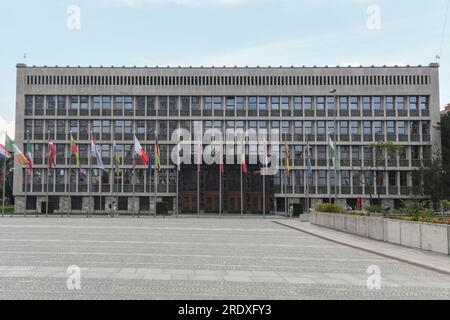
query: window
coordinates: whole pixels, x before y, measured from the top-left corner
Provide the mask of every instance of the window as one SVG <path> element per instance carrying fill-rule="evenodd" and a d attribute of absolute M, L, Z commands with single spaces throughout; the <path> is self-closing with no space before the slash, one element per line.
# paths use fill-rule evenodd
<path fill-rule="evenodd" d="M 218 111 L 222 110 L 222 97 L 214 97 L 214 110 Z"/>
<path fill-rule="evenodd" d="M 129 97 L 129 96 L 124 98 L 124 102 L 125 112 L 129 113 L 127 114 L 133 113 L 133 97 Z"/>
<path fill-rule="evenodd" d="M 375 121 L 373 122 L 374 126 L 374 130 L 376 135 L 381 135 L 383 134 L 382 123 L 381 121 Z"/>
<path fill-rule="evenodd" d="M 235 105 L 235 98 L 233 97 L 227 97 L 226 102 L 226 110 L 229 111 L 234 111 Z"/>
<path fill-rule="evenodd" d="M 393 121 L 388 121 L 386 122 L 387 130 L 387 134 L 390 135 L 395 135 L 396 133 L 395 126 L 395 122 Z"/>
<path fill-rule="evenodd" d="M 257 97 L 249 97 L 248 107 L 249 111 L 256 111 L 257 109 Z"/>
<path fill-rule="evenodd" d="M 375 112 L 376 111 L 381 111 L 382 109 L 382 104 L 381 97 L 377 96 L 373 98 L 373 103 Z"/>
<path fill-rule="evenodd" d="M 212 111 L 212 97 L 205 97 L 204 100 L 204 110 L 207 111 Z"/>
<path fill-rule="evenodd" d="M 102 99 L 102 108 L 104 112 L 110 112 L 111 108 L 111 97 L 107 96 L 103 96 Z"/>
<path fill-rule="evenodd" d="M 429 98 L 427 96 L 423 96 L 421 97 L 420 98 L 420 106 L 421 110 L 429 110 Z"/>
<path fill-rule="evenodd" d="M 351 133 L 354 135 L 358 135 L 360 133 L 359 129 L 359 125 L 358 121 L 352 121 L 350 122 L 351 126 Z"/>
<path fill-rule="evenodd" d="M 73 110 L 78 110 L 78 97 L 76 96 L 71 96 L 70 99 L 70 109 Z"/>
<path fill-rule="evenodd" d="M 94 96 L 93 99 L 93 109 L 96 110 L 100 110 L 101 108 L 101 97 L 99 96 Z"/>
<path fill-rule="evenodd" d="M 389 171 L 388 173 L 388 177 L 389 185 L 390 187 L 394 187 L 397 186 L 397 173 L 393 171 Z"/>
<path fill-rule="evenodd" d="M 363 96 L 363 110 L 368 111 L 372 110 L 371 109 L 371 97 L 369 97 L 365 96 L 364 98 Z"/>
<path fill-rule="evenodd" d="M 317 97 L 317 110 L 320 111 L 325 111 L 325 97 Z"/>
<path fill-rule="evenodd" d="M 306 134 L 312 134 L 312 122 L 310 121 L 305 121 L 304 124 L 304 129 Z"/>
<path fill-rule="evenodd" d="M 88 110 L 89 106 L 89 97 L 87 96 L 81 96 L 80 99 L 80 109 L 83 110 Z"/>
<path fill-rule="evenodd" d="M 418 101 L 417 97 L 414 96 L 409 98 L 409 107 L 410 111 L 417 111 L 418 109 Z"/>
<path fill-rule="evenodd" d="M 323 170 L 319 170 L 318 173 L 318 185 L 322 187 L 326 187 L 327 185 L 327 172 Z"/>
<path fill-rule="evenodd" d="M 272 105 L 271 107 L 273 111 L 278 111 L 280 108 L 280 98 L 278 97 L 272 97 Z"/>
<path fill-rule="evenodd" d="M 289 110 L 289 97 L 281 97 L 281 109 L 284 110 Z"/>
<path fill-rule="evenodd" d="M 397 124 L 398 133 L 402 135 L 406 134 L 406 126 L 405 121 L 398 121 Z"/>
<path fill-rule="evenodd" d="M 372 133 L 372 125 L 371 121 L 364 121 L 363 124 L 363 129 L 364 135 L 371 135 Z"/>
<path fill-rule="evenodd" d="M 236 97 L 236 109 L 239 111 L 244 111 L 245 109 L 245 101 L 244 97 Z"/>
<path fill-rule="evenodd" d="M 403 97 L 397 97 L 397 110 L 402 111 L 406 110 L 405 109 L 405 98 Z"/>
<path fill-rule="evenodd" d="M 312 97 L 305 97 L 304 100 L 304 106 L 305 110 L 311 111 L 313 109 L 312 106 Z"/>
<path fill-rule="evenodd" d="M 302 135 L 303 133 L 303 122 L 301 121 L 295 121 L 294 124 L 294 134 L 297 135 Z"/>
<path fill-rule="evenodd" d="M 389 111 L 394 111 L 394 97 L 390 96 L 389 96 L 387 97 L 386 98 L 386 109 Z"/>
<path fill-rule="evenodd" d="M 339 100 L 339 105 L 340 111 L 347 111 L 348 109 L 348 98 L 346 97 L 340 97 Z"/>
<path fill-rule="evenodd" d="M 266 111 L 267 109 L 267 101 L 266 97 L 259 97 L 258 100 L 258 108 L 260 112 L 262 111 Z"/>
<path fill-rule="evenodd" d="M 317 134 L 321 135 L 325 135 L 326 133 L 325 125 L 325 121 L 317 121 Z"/>
<path fill-rule="evenodd" d="M 358 97 L 350 97 L 350 108 L 353 112 L 354 111 L 358 110 Z"/>
<path fill-rule="evenodd" d="M 335 125 L 334 121 L 327 121 L 328 133 L 333 134 L 335 133 Z"/>
<path fill-rule="evenodd" d="M 341 121 L 340 124 L 340 134 L 343 135 L 348 135 L 349 133 L 349 126 L 348 128 L 349 124 L 348 121 Z"/>
<path fill-rule="evenodd" d="M 302 97 L 294 97 L 294 110 L 298 112 L 301 112 L 302 110 Z"/>

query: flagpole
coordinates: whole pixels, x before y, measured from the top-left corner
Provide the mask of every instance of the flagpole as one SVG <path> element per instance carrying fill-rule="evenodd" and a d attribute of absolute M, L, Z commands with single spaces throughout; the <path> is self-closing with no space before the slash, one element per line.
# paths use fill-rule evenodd
<path fill-rule="evenodd" d="M 5 209 L 5 197 L 6 179 L 7 166 L 7 162 L 6 155 L 4 159 L 3 177 L 3 182 L 2 199 L 2 217 L 4 217 Z M 6 147 L 5 145 L 5 149 L 6 151 Z M 13 160 L 14 162 L 14 157 Z"/>
<path fill-rule="evenodd" d="M 244 211 L 243 204 L 243 169 L 243 165 L 241 162 L 240 178 L 241 198 L 241 218 L 243 218 Z"/>
<path fill-rule="evenodd" d="M 149 179 L 149 184 L 148 182 L 149 190 L 148 189 L 149 197 L 149 216 L 151 213 L 151 149 L 152 148 L 148 147 L 150 150 L 147 149 L 146 151 L 149 156 L 149 164 L 147 170 L 147 171 L 150 170 L 150 172 L 147 172 L 146 179 Z"/>
<path fill-rule="evenodd" d="M 219 178 L 219 215 L 222 216 L 222 168 L 224 164 L 223 163 L 222 145 L 219 147 L 221 148 L 220 157 L 219 169 L 220 173 Z"/>
<path fill-rule="evenodd" d="M 49 197 L 49 182 L 50 164 L 50 156 L 51 152 L 50 148 L 50 144 L 48 144 L 49 154 L 48 161 L 47 178 L 46 176 L 47 184 L 46 182 L 47 188 L 47 193 L 46 198 L 47 196 L 46 207 L 46 217 L 48 217 Z M 50 131 L 48 131 L 48 135 L 50 135 Z"/>
<path fill-rule="evenodd" d="M 24 195 L 25 199 L 24 212 L 24 217 L 26 217 L 27 205 L 27 198 L 28 180 L 28 175 L 32 173 L 27 171 L 29 170 L 28 165 L 25 171 L 25 191 Z M 27 130 L 27 140 L 29 137 L 29 130 Z M 27 143 L 27 151 L 29 147 L 28 144 L 29 140 Z M 30 190 L 31 192 L 31 188 L 30 186 Z M 28 155 L 28 152 L 27 153 Z"/>
<path fill-rule="evenodd" d="M 176 216 L 178 219 L 179 211 L 179 179 L 180 161 L 178 158 L 178 164 L 176 172 L 177 172 L 176 179 Z"/>
<path fill-rule="evenodd" d="M 338 100 L 336 94 L 337 90 L 333 89 L 329 92 L 334 95 L 334 124 L 333 137 L 334 135 L 333 141 L 335 145 L 334 158 L 335 158 L 334 163 L 335 180 L 334 187 L 335 200 L 335 204 L 337 204 L 337 170 L 336 166 L 337 156 L 337 146 L 336 141 L 337 117 L 338 105 L 337 107 Z"/>
<path fill-rule="evenodd" d="M 132 185 L 133 193 L 132 197 L 133 199 L 132 216 L 134 219 L 135 215 L 136 208 L 135 197 L 135 190 L 136 172 L 136 148 L 136 142 L 134 139 L 133 150 L 132 163 L 133 167 L 132 172 Z M 136 139 L 134 130 L 133 133 L 133 138 Z"/>
<path fill-rule="evenodd" d="M 69 150 L 69 171 L 67 176 L 68 180 L 68 211 L 67 215 L 70 216 L 71 212 L 71 177 L 72 173 L 71 170 L 72 154 L 72 150 L 70 145 Z M 72 131 L 70 131 L 70 136 L 72 142 L 73 135 L 72 137 Z M 63 216 L 63 211 L 62 213 L 62 218 Z"/>
<path fill-rule="evenodd" d="M 155 218 L 157 218 L 157 190 L 158 186 L 157 179 L 157 173 L 158 169 L 157 162 L 157 151 L 158 137 L 158 133 L 159 132 L 155 131 L 155 155 L 154 153 L 155 159 L 154 178 L 154 197 L 155 203 L 154 201 L 155 211 Z"/>
<path fill-rule="evenodd" d="M 201 216 L 200 215 L 200 172 L 201 164 L 203 160 L 203 157 L 201 156 L 200 155 L 203 150 L 203 143 L 200 144 L 200 140 L 201 136 L 197 137 L 199 140 L 197 143 L 198 148 L 197 153 L 198 151 L 197 160 L 197 205 L 197 217 Z M 203 133 L 203 129 L 201 126 L 200 131 L 201 129 Z"/>

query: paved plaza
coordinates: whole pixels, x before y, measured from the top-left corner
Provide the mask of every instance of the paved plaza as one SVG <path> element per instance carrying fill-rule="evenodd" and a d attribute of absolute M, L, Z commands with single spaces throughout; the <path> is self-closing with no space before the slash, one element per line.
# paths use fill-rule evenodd
<path fill-rule="evenodd" d="M 0 299 L 245 299 L 450 299 L 450 276 L 448 275 L 327 240 L 278 224 L 289 221 L 272 219 L 190 218 L 145 219 L 119 218 L 16 218 L 0 217 Z M 81 267 L 81 290 L 69 290 L 66 283 L 69 276 L 66 271 L 71 264 Z M 368 277 L 367 268 L 374 265 L 379 266 L 381 273 L 381 290 L 368 290 L 366 283 Z"/>

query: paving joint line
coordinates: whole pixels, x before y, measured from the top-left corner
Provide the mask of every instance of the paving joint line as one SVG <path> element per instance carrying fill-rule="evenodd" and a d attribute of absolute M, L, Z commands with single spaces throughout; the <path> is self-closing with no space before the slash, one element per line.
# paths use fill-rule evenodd
<path fill-rule="evenodd" d="M 396 260 L 405 263 L 437 272 L 442 273 L 440 274 L 450 275 L 449 271 L 434 267 L 424 264 L 405 259 L 392 255 L 369 249 L 338 240 L 311 232 L 292 226 L 276 221 L 270 221 L 273 223 L 298 231 L 335 243 L 370 253 L 375 254 L 382 257 Z"/>

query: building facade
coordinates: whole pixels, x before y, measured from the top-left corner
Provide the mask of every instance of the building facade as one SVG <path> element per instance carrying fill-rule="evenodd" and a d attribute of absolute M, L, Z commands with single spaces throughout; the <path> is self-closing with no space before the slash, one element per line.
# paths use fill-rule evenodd
<path fill-rule="evenodd" d="M 291 67 L 197 68 L 55 67 L 30 67 L 19 63 L 17 71 L 16 143 L 26 149 L 28 140 L 32 143 L 34 167 L 28 179 L 25 169 L 16 164 L 14 182 L 15 201 L 18 212 L 41 212 L 48 199 L 56 213 L 63 212 L 82 213 L 87 211 L 105 213 L 113 211 L 151 213 L 157 200 L 167 202 L 171 211 L 180 213 L 243 213 L 262 214 L 265 203 L 267 213 L 285 213 L 287 204 L 333 202 L 336 182 L 338 203 L 355 206 L 357 197 L 361 196 L 365 205 L 370 201 L 391 207 L 398 206 L 401 199 L 421 198 L 414 194 L 412 171 L 431 155 L 433 147 L 440 147 L 440 134 L 434 128 L 440 118 L 438 65 L 410 67 Z M 205 130 L 213 128 L 225 132 L 230 129 L 280 130 L 280 170 L 277 175 L 263 179 L 258 165 L 250 165 L 241 183 L 240 165 L 227 165 L 219 180 L 219 166 L 204 166 L 198 175 L 196 165 L 182 165 L 180 172 L 171 160 L 170 154 L 175 145 L 171 140 L 171 133 L 178 128 L 190 130 L 199 122 Z M 153 157 L 156 137 L 157 131 L 161 154 L 161 171 L 153 174 L 149 168 L 138 163 L 133 181 L 133 136 L 137 137 L 146 151 Z M 373 143 L 389 141 L 405 146 L 404 152 L 394 157 L 374 151 Z M 329 155 L 328 134 L 336 136 L 337 154 L 341 166 L 336 179 Z M 93 134 L 96 140 L 105 166 L 105 171 L 98 170 L 90 151 L 90 140 Z M 47 170 L 48 140 L 55 141 L 57 170 Z M 80 152 L 80 169 L 70 151 L 70 131 Z M 121 157 L 120 173 L 114 172 L 113 149 L 114 140 Z M 306 149 L 308 140 L 311 152 L 312 175 L 307 174 Z M 285 154 L 290 156 L 290 171 L 285 170 Z M 284 151 L 287 143 L 289 152 Z"/>

